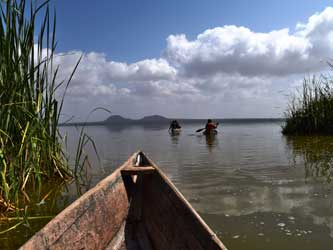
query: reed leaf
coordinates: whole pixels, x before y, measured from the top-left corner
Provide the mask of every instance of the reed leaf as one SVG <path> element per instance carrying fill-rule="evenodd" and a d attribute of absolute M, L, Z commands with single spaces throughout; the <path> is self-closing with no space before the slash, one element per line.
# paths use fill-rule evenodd
<path fill-rule="evenodd" d="M 27 4 L 26 0 L 9 0 L 0 2 L 0 149 L 1 153 L 0 162 L 0 198 L 7 202 L 17 201 L 18 192 L 23 192 L 28 186 L 41 186 L 43 182 L 53 178 L 68 179 L 74 175 L 67 163 L 62 150 L 61 139 L 58 129 L 59 118 L 67 89 L 80 62 L 79 60 L 67 82 L 61 81 L 57 83 L 58 66 L 55 66 L 53 60 L 56 48 L 56 17 L 51 15 L 49 8 L 49 0 L 44 1 L 40 4 L 36 1 L 31 1 Z M 61 99 L 57 100 L 56 89 L 62 89 Z M 41 20 L 40 24 L 36 25 L 36 20 Z"/>
<path fill-rule="evenodd" d="M 333 87 L 331 77 L 323 75 L 319 77 L 314 76 L 311 78 L 304 79 L 303 85 L 298 94 L 291 101 L 285 114 L 286 118 L 286 121 L 282 128 L 282 133 L 288 135 L 299 135 L 322 134 L 333 134 Z"/>

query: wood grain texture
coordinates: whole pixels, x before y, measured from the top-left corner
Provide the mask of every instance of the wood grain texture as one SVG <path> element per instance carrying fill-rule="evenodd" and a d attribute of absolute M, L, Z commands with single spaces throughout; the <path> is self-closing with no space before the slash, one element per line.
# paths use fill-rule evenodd
<path fill-rule="evenodd" d="M 148 176 L 142 176 L 144 188 L 143 187 L 144 198 L 143 203 L 144 205 L 142 214 L 145 225 L 149 236 L 155 249 L 167 249 L 172 250 L 185 249 L 202 250 L 206 249 L 217 250 L 227 250 L 227 249 L 212 230 L 208 226 L 185 198 L 163 172 L 146 156 L 145 156 L 152 166 L 156 168 L 156 173 Z"/>
<path fill-rule="evenodd" d="M 112 174 L 103 180 L 64 210 L 52 220 L 42 229 L 36 234 L 25 244 L 20 248 L 21 250 L 72 249 L 90 249 L 95 250 L 104 249 L 112 239 L 116 236 L 122 225 L 126 220 L 129 207 L 129 199 L 120 171 L 124 168 L 132 164 L 134 160 L 132 156 L 126 163 Z"/>
<path fill-rule="evenodd" d="M 133 175 L 146 174 L 150 174 L 154 172 L 155 170 L 155 168 L 151 166 L 137 167 L 130 166 L 125 168 L 121 171 L 122 175 Z"/>
<path fill-rule="evenodd" d="M 199 250 L 209 249 L 214 250 L 226 249 L 213 232 L 207 230 L 206 225 L 202 224 L 200 219 L 198 221 L 198 215 L 184 203 L 181 197 L 177 195 L 174 191 L 164 180 L 161 175 L 157 174 L 147 176 L 143 176 L 145 180 L 143 181 L 144 189 L 144 196 L 142 217 L 149 236 L 155 249 L 164 250 L 180 250 L 184 249 Z"/>
<path fill-rule="evenodd" d="M 103 180 L 64 210 L 20 248 L 20 250 L 44 250 L 48 249 L 99 250 L 105 249 L 110 250 L 226 250 L 226 248 L 171 182 L 153 162 L 140 151 L 131 157 L 112 174 Z"/>

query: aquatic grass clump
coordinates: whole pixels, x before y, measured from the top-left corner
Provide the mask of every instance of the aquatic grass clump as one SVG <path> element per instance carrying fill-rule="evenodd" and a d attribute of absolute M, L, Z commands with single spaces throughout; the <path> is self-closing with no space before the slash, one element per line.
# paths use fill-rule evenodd
<path fill-rule="evenodd" d="M 323 76 L 305 79 L 303 83 L 303 87 L 298 95 L 293 98 L 286 113 L 286 121 L 282 128 L 282 133 L 286 135 L 294 135 L 333 134 L 333 83 L 331 77 L 322 75 Z"/>
<path fill-rule="evenodd" d="M 69 179 L 72 174 L 64 157 L 58 128 L 59 118 L 64 96 L 58 101 L 56 97 L 56 90 L 61 87 L 65 93 L 73 74 L 69 78 L 67 82 L 56 83 L 58 68 L 53 65 L 56 46 L 55 34 L 56 22 L 55 14 L 51 21 L 48 1 L 38 5 L 31 2 L 27 8 L 25 0 L 8 0 L 0 2 L 0 129 L 0 199 L 4 201 L 0 207 L 0 212 L 6 210 L 9 201 L 18 201 L 19 194 L 29 186 L 40 186 L 43 181 L 52 178 Z M 36 18 L 42 18 L 42 25 L 36 25 Z"/>

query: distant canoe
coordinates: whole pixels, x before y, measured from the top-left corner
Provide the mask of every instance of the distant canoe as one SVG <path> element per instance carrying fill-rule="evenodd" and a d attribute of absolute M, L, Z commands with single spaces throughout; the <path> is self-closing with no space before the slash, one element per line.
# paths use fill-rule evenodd
<path fill-rule="evenodd" d="M 175 128 L 177 129 L 172 129 L 171 128 L 170 133 L 175 135 L 180 134 L 181 130 L 181 128 Z"/>
<path fill-rule="evenodd" d="M 224 245 L 206 224 L 162 171 L 149 159 L 143 153 L 139 152 L 130 157 L 126 162 L 113 173 L 87 192 L 58 215 L 21 247 L 20 250 L 55 249 L 69 249 L 74 250 L 83 249 L 100 250 L 104 249 L 121 250 L 131 249 L 136 250 L 177 250 L 181 249 L 202 250 L 226 250 Z"/>

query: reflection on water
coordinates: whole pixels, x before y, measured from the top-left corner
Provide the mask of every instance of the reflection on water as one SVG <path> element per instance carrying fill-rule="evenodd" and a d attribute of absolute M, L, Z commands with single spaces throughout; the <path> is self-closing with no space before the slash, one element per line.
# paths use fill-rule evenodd
<path fill-rule="evenodd" d="M 301 136 L 297 137 L 286 137 L 287 144 L 292 152 L 294 159 L 295 163 L 299 157 L 304 163 L 306 173 L 306 177 L 324 177 L 328 182 L 331 181 L 332 176 L 333 172 L 333 137 L 329 136 Z"/>
<path fill-rule="evenodd" d="M 41 228 L 51 219 L 76 199 L 79 195 L 84 193 L 91 187 L 89 183 L 83 183 L 81 179 L 70 183 L 48 181 L 44 183 L 42 187 L 36 192 L 30 192 L 31 188 L 27 187 L 26 194 L 20 199 L 25 200 L 26 204 L 29 204 L 29 213 L 27 213 L 29 225 L 25 223 L 16 229 L 4 234 L 0 234 L 0 249 L 17 249 L 37 231 Z M 16 220 L 1 220 L 0 227 L 0 231 L 3 231 L 13 226 L 19 222 Z M 16 218 L 16 214 L 9 214 L 10 219 Z M 23 216 L 23 210 L 19 215 Z"/>
<path fill-rule="evenodd" d="M 172 144 L 178 144 L 179 140 L 179 139 L 181 132 L 177 132 L 169 131 L 170 136 Z"/>
<path fill-rule="evenodd" d="M 134 126 L 116 128 L 98 127 L 88 127 L 88 133 L 95 139 L 102 161 L 102 168 L 96 167 L 88 169 L 89 185 L 70 185 L 68 193 L 64 187 L 36 208 L 36 214 L 55 214 L 74 200 L 78 186 L 81 193 L 110 173 L 134 152 L 140 149 L 147 153 L 162 169 L 223 241 L 229 249 L 249 249 L 294 250 L 331 249 L 333 241 L 333 201 L 332 184 L 326 181 L 318 181 L 318 176 L 331 176 L 330 170 L 324 170 L 320 167 L 332 154 L 333 138 L 288 138 L 281 136 L 279 123 L 234 123 L 224 124 L 215 137 L 208 137 L 194 132 L 203 124 L 182 124 L 182 132 L 178 135 L 170 135 L 167 126 L 140 127 Z M 9 233 L 1 236 L 0 249 L 16 249 L 7 246 L 10 239 L 19 238 L 14 242 L 23 242 L 31 236 L 32 232 L 22 226 L 14 235 Z M 67 127 L 62 129 L 72 136 L 68 141 L 70 154 L 74 153 L 76 132 L 74 128 Z M 40 222 L 31 222 L 34 231 L 47 222 L 45 220 Z"/>
<path fill-rule="evenodd" d="M 207 134 L 209 135 L 205 135 L 206 141 L 206 143 L 209 149 L 210 149 L 217 145 L 217 136 L 214 134 Z"/>

